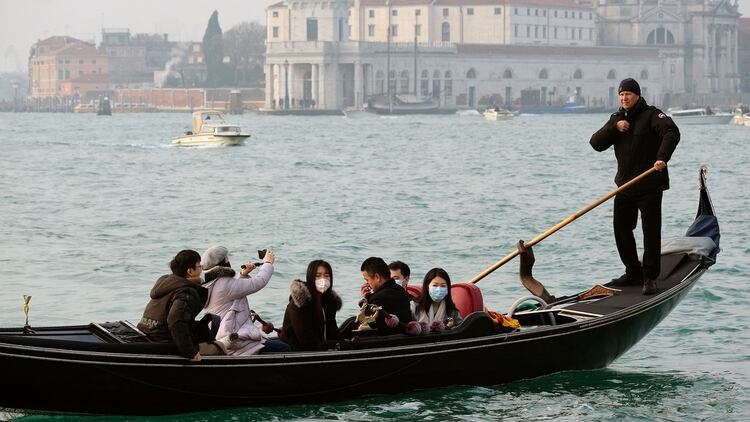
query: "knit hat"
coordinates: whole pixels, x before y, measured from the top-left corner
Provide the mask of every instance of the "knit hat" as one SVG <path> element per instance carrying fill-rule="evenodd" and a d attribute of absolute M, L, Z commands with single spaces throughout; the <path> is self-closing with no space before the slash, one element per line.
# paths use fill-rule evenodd
<path fill-rule="evenodd" d="M 203 253 L 201 261 L 201 265 L 204 270 L 208 270 L 214 267 L 228 259 L 228 249 L 223 246 L 212 246 Z"/>
<path fill-rule="evenodd" d="M 631 92 L 635 94 L 640 96 L 641 92 L 640 87 L 637 81 L 632 78 L 627 78 L 622 80 L 619 86 L 618 93 L 625 91 Z"/>

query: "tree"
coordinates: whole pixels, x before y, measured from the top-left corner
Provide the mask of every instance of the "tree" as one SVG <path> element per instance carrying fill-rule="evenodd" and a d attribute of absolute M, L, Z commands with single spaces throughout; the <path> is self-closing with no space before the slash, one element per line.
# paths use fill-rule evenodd
<path fill-rule="evenodd" d="M 202 47 L 207 69 L 207 84 L 214 87 L 222 85 L 226 83 L 226 67 L 223 62 L 224 56 L 224 51 L 222 31 L 218 19 L 218 13 L 215 9 L 210 18 L 202 41 Z"/>
<path fill-rule="evenodd" d="M 224 43 L 225 53 L 230 59 L 230 65 L 233 75 L 232 79 L 235 85 L 244 86 L 259 86 L 264 79 L 263 67 L 265 59 L 265 51 L 266 27 L 258 22 L 243 22 L 233 27 L 224 34 Z"/>

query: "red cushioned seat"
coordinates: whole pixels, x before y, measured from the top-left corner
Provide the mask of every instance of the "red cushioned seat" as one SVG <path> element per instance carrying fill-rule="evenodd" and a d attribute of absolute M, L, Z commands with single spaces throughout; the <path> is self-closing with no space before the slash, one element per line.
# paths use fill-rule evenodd
<path fill-rule="evenodd" d="M 406 287 L 407 293 L 411 296 L 412 300 L 416 300 L 420 295 L 421 293 L 421 289 L 419 286 L 407 285 L 407 289 Z"/>
<path fill-rule="evenodd" d="M 451 296 L 453 301 L 461 316 L 464 318 L 471 313 L 484 310 L 483 301 L 481 291 L 477 285 L 469 283 L 456 283 L 451 286 Z"/>

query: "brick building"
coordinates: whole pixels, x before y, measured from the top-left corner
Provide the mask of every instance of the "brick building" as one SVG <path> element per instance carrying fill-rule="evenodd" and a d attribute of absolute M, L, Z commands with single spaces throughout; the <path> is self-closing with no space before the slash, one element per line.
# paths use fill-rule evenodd
<path fill-rule="evenodd" d="M 92 43 L 85 42 L 68 36 L 54 36 L 44 40 L 40 40 L 31 47 L 29 62 L 29 77 L 30 83 L 29 94 L 30 98 L 34 99 L 84 96 L 91 90 L 103 91 L 108 89 L 108 57 L 100 53 Z"/>

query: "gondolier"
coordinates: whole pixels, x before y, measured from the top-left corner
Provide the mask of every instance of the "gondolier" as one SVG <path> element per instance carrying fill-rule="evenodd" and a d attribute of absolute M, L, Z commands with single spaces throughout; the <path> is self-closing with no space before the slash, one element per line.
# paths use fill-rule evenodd
<path fill-rule="evenodd" d="M 618 187 L 652 167 L 659 171 L 615 197 L 613 221 L 615 240 L 620 257 L 626 269 L 625 274 L 612 280 L 612 285 L 621 286 L 643 284 L 643 294 L 653 294 L 656 289 L 656 280 L 660 273 L 661 245 L 661 206 L 663 191 L 669 188 L 667 164 L 680 139 L 680 132 L 670 117 L 654 106 L 649 106 L 642 97 L 639 83 L 630 77 L 622 81 L 618 89 L 621 107 L 618 112 L 612 114 L 608 122 L 591 137 L 590 144 L 597 151 L 604 151 L 613 145 L 618 165 L 615 180 Z M 639 262 L 633 231 L 636 227 L 639 211 L 643 230 L 644 246 L 643 263 Z"/>

